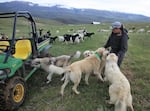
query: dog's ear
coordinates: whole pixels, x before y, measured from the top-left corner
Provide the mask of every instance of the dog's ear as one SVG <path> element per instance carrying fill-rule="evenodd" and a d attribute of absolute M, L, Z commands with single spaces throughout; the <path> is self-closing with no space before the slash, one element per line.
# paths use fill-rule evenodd
<path fill-rule="evenodd" d="M 57 61 L 56 58 L 52 57 L 50 59 L 49 57 L 49 62 L 47 63 L 52 64 L 54 65 L 56 62 Z"/>
<path fill-rule="evenodd" d="M 110 53 L 108 56 L 108 60 L 115 61 L 117 64 L 118 59 L 117 55 L 114 53 Z"/>
<path fill-rule="evenodd" d="M 116 62 L 117 62 L 116 56 L 115 55 L 111 55 L 111 59 Z"/>
<path fill-rule="evenodd" d="M 103 54 L 105 58 L 111 53 L 107 50 L 105 50 L 103 53 Z"/>
<path fill-rule="evenodd" d="M 106 49 L 103 47 L 101 48 L 100 49 L 100 53 L 103 57 L 105 54 Z"/>
<path fill-rule="evenodd" d="M 53 63 L 51 59 L 49 59 L 48 63 L 51 64 Z"/>
<path fill-rule="evenodd" d="M 102 55 L 102 60 L 104 60 L 105 62 L 107 55 L 108 57 L 108 51 L 106 50 L 104 51 L 103 51 L 101 55 Z"/>
<path fill-rule="evenodd" d="M 105 52 L 105 48 L 103 47 L 99 48 L 94 52 L 100 53 L 98 54 L 102 55 L 103 53 L 104 50 Z"/>
<path fill-rule="evenodd" d="M 111 47 L 107 47 L 109 48 L 105 48 L 106 51 L 107 49 L 110 53 L 111 50 Z"/>

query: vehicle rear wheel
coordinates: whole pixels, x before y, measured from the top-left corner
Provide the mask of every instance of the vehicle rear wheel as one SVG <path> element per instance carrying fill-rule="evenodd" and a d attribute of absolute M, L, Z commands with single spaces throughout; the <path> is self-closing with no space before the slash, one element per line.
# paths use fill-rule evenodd
<path fill-rule="evenodd" d="M 5 102 L 6 102 L 5 106 L 7 110 L 12 110 L 16 109 L 24 102 L 26 94 L 26 84 L 23 78 L 17 76 L 15 77 L 14 77 L 8 81 L 5 91 L 4 95 L 5 97 Z"/>

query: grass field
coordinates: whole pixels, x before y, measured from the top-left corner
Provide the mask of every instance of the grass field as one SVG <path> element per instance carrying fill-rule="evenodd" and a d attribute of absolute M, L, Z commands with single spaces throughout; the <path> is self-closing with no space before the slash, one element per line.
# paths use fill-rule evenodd
<path fill-rule="evenodd" d="M 28 82 L 28 90 L 26 100 L 22 106 L 17 111 L 113 111 L 114 108 L 106 103 L 106 100 L 109 99 L 108 90 L 108 82 L 103 83 L 97 80 L 95 76 L 90 76 L 89 81 L 89 86 L 85 85 L 83 78 L 78 88 L 80 95 L 76 95 L 71 91 L 72 85 L 71 81 L 66 88 L 64 97 L 59 96 L 60 88 L 63 83 L 64 82 L 60 81 L 61 77 L 55 75 L 52 80 L 51 84 L 45 84 L 47 74 L 41 70 L 38 70 Z M 128 40 L 129 47 L 128 51 L 121 67 L 121 69 L 129 80 L 131 84 L 132 93 L 133 99 L 133 104 L 135 111 L 150 111 L 150 72 L 149 74 L 150 66 L 150 61 L 149 57 L 150 53 L 150 34 L 146 33 L 129 33 L 129 42 Z M 84 25 L 65 25 L 60 23 L 56 23 L 42 20 L 36 20 L 38 28 L 43 28 L 45 32 L 50 29 L 52 36 L 58 35 L 62 35 L 69 32 L 67 31 L 71 29 L 75 31 L 79 29 L 84 28 L 89 32 L 95 32 L 95 35 L 90 39 L 86 39 L 85 42 L 78 44 L 68 44 L 68 45 L 58 42 L 52 44 L 52 48 L 50 49 L 50 53 L 55 56 L 65 54 L 69 54 L 75 52 L 76 50 L 80 50 L 82 52 L 87 49 L 94 50 L 104 45 L 110 33 L 111 32 L 97 32 L 98 29 L 109 29 L 110 23 L 105 24 L 101 25 L 90 25 L 92 24 Z M 137 24 L 129 23 L 124 23 L 127 29 L 133 25 L 138 28 L 145 28 L 145 26 L 150 24 L 142 23 L 135 23 Z M 56 29 L 60 31 L 60 34 L 56 33 Z M 145 30 L 150 30 L 149 28 Z M 68 33 L 73 33 L 72 31 Z M 8 32 L 11 33 L 11 31 Z"/>

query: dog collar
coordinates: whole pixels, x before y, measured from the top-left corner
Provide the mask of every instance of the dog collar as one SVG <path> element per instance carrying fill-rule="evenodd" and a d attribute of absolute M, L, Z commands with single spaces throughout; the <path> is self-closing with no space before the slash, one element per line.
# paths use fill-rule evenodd
<path fill-rule="evenodd" d="M 99 53 L 95 52 L 95 56 L 99 59 L 101 60 L 101 56 L 102 57 Z"/>

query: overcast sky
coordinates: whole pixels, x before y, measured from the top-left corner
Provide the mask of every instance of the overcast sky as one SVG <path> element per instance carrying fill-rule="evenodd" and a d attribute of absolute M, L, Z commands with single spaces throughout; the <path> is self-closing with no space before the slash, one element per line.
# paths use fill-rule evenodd
<path fill-rule="evenodd" d="M 50 6 L 58 4 L 57 5 L 61 4 L 59 5 L 64 5 L 69 7 L 80 8 L 88 8 L 97 9 L 108 10 L 122 12 L 132 13 L 145 15 L 150 17 L 150 0 L 15 0 L 18 1 L 27 1 L 40 4 L 41 5 L 46 5 Z M 0 2 L 15 1 L 13 0 L 0 0 Z"/>

